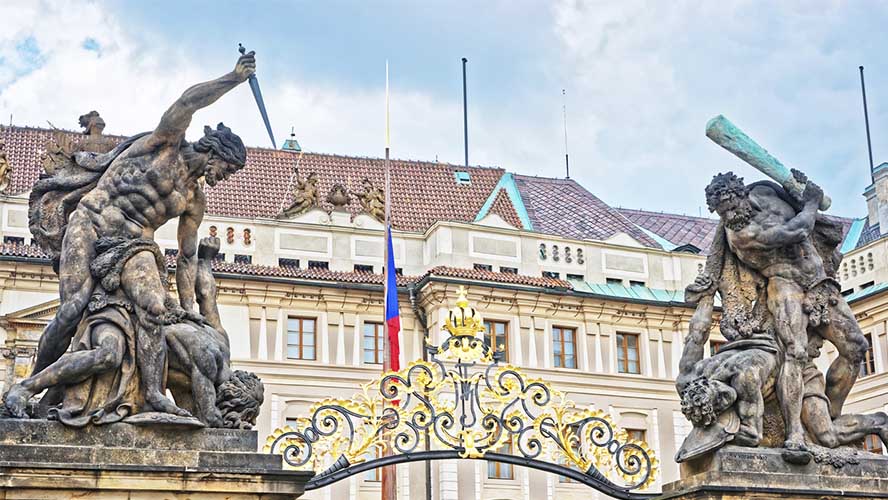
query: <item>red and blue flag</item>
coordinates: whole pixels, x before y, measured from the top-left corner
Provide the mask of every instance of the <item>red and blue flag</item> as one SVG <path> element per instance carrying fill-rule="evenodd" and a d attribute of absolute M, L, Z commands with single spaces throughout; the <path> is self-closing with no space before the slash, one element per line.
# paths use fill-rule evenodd
<path fill-rule="evenodd" d="M 393 253 L 393 246 L 391 232 L 391 227 L 387 225 L 386 229 L 387 261 L 385 267 L 385 320 L 387 327 L 387 333 L 388 337 L 390 370 L 397 371 L 400 369 L 399 357 L 400 351 L 399 338 L 400 326 L 400 317 L 398 303 L 396 270 Z"/>

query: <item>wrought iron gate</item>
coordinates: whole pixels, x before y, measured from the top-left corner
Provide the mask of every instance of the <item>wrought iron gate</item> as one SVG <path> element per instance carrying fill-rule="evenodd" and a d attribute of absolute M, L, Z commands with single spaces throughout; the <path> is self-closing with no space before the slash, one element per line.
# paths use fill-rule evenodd
<path fill-rule="evenodd" d="M 327 399 L 314 404 L 308 417 L 297 419 L 295 428 L 288 425 L 269 436 L 264 451 L 281 455 L 289 467 L 317 471 L 317 475 L 307 484 L 307 490 L 323 487 L 351 476 L 383 466 L 427 460 L 479 459 L 529 467 L 563 476 L 619 499 L 651 498 L 655 495 L 636 492 L 653 484 L 659 463 L 646 443 L 630 439 L 625 431 L 616 427 L 607 413 L 589 408 L 579 408 L 542 380 L 529 378 L 517 367 L 500 364 L 502 353 L 490 348 L 477 334 L 485 332 L 482 320 L 469 304 L 463 287 L 444 327 L 450 335 L 440 346 L 426 345 L 430 361 L 414 361 L 400 371 L 387 373 L 367 384 L 351 400 Z"/>

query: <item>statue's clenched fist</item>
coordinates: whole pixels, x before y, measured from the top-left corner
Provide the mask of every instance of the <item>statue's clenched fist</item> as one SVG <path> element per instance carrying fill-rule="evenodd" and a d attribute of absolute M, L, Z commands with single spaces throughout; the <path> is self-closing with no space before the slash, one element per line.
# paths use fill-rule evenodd
<path fill-rule="evenodd" d="M 255 55 L 255 51 L 250 51 L 240 55 L 233 73 L 238 77 L 239 81 L 245 81 L 255 73 L 256 68 Z"/>

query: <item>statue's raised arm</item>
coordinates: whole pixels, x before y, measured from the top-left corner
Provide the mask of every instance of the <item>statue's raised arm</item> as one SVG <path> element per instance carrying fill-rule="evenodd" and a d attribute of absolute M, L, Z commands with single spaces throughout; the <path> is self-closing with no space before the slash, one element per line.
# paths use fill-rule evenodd
<path fill-rule="evenodd" d="M 185 91 L 166 111 L 161 118 L 160 122 L 151 135 L 149 142 L 155 144 L 162 141 L 177 145 L 182 140 L 195 112 L 212 104 L 226 93 L 245 81 L 254 73 L 256 68 L 255 53 L 251 51 L 240 56 L 234 70 L 216 79 L 194 85 Z"/>

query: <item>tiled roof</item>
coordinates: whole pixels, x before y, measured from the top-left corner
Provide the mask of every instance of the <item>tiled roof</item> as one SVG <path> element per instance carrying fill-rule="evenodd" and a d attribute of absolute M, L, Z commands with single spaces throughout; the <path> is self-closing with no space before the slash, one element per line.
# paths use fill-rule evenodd
<path fill-rule="evenodd" d="M 621 208 L 617 210 L 631 221 L 641 227 L 654 233 L 670 242 L 676 246 L 691 244 L 705 252 L 707 252 L 713 240 L 717 226 L 719 220 L 707 218 L 639 210 Z"/>
<path fill-rule="evenodd" d="M 439 266 L 429 270 L 425 276 L 435 276 L 461 278 L 479 281 L 484 281 L 506 283 L 541 287 L 548 288 L 555 288 L 572 289 L 572 285 L 567 281 L 555 278 L 539 277 L 474 269 L 470 269 L 456 268 L 444 266 Z"/>
<path fill-rule="evenodd" d="M 534 230 L 546 234 L 554 234 L 575 239 L 605 240 L 620 232 L 625 233 L 643 245 L 654 248 L 661 248 L 656 242 L 617 211 L 605 203 L 571 179 L 556 179 L 519 175 L 514 177 L 533 225 Z"/>
<path fill-rule="evenodd" d="M 718 225 L 718 219 L 647 211 L 643 210 L 621 208 L 617 210 L 634 223 L 643 228 L 654 233 L 679 247 L 690 243 L 707 254 Z M 825 215 L 829 219 L 842 225 L 843 237 L 847 234 L 855 219 L 830 215 Z"/>
<path fill-rule="evenodd" d="M 285 266 L 284 267 L 236 263 L 217 260 L 212 262 L 214 273 L 259 277 L 286 278 L 302 280 L 377 285 L 383 285 L 383 275 L 371 273 L 334 271 L 322 269 L 307 269 Z M 398 286 L 405 286 L 419 281 L 424 278 L 437 276 L 463 279 L 549 288 L 571 289 L 572 285 L 566 281 L 558 279 L 487 271 L 439 266 L 431 269 L 422 276 L 397 276 Z M 35 245 L 4 243 L 0 245 L 0 257 L 4 257 L 49 263 L 49 256 Z M 175 256 L 165 255 L 169 269 L 175 269 Z"/>
<path fill-rule="evenodd" d="M 301 177 L 316 172 L 322 208 L 329 211 L 334 208 L 324 200 L 333 184 L 341 183 L 351 192 L 363 192 L 361 182 L 366 176 L 378 187 L 384 186 L 384 160 L 380 159 L 297 152 L 248 147 L 248 160 L 244 169 L 214 188 L 207 187 L 209 215 L 254 218 L 274 218 L 293 201 L 293 169 L 298 165 Z M 472 221 L 504 172 L 502 168 L 468 167 L 432 162 L 392 160 L 392 221 L 395 229 L 407 231 L 423 231 L 438 221 Z M 42 169 L 41 156 L 54 131 L 40 128 L 0 126 L 0 140 L 5 142 L 7 155 L 14 172 L 8 194 L 20 194 L 29 191 Z M 469 172 L 469 184 L 459 185 L 454 181 L 456 171 Z M 353 214 L 360 213 L 360 203 L 355 195 L 347 208 Z M 76 142 L 83 136 L 77 132 L 63 131 Z"/>
<path fill-rule="evenodd" d="M 877 222 L 871 225 L 868 219 L 856 244 L 855 248 L 861 247 L 881 238 L 880 224 Z"/>
<path fill-rule="evenodd" d="M 497 192 L 496 197 L 489 212 L 490 213 L 496 214 L 515 228 L 522 228 L 522 223 L 515 209 L 506 192 L 502 189 Z"/>

